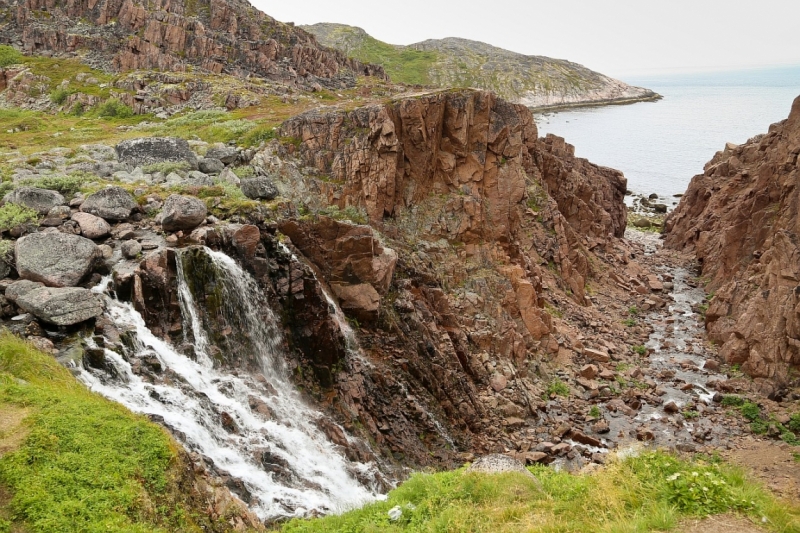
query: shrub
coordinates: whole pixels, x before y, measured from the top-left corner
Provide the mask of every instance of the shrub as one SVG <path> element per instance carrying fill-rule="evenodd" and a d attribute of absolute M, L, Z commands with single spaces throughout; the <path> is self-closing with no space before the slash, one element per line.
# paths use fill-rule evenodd
<path fill-rule="evenodd" d="M 17 64 L 21 62 L 23 57 L 21 53 L 13 47 L 5 45 L 0 45 L 0 67 L 5 67 L 10 65 Z"/>
<path fill-rule="evenodd" d="M 50 93 L 50 98 L 53 103 L 57 105 L 62 105 L 66 100 L 73 92 L 69 90 L 64 88 L 59 87 L 54 90 Z"/>
<path fill-rule="evenodd" d="M 647 352 L 647 348 L 643 345 L 636 345 L 631 347 L 632 351 L 641 356 L 645 356 Z"/>
<path fill-rule="evenodd" d="M 190 169 L 189 163 L 184 161 L 177 162 L 169 161 L 165 161 L 156 163 L 145 166 L 142 171 L 150 174 L 159 172 L 165 175 L 175 172 L 186 171 Z"/>
<path fill-rule="evenodd" d="M 38 218 L 38 213 L 34 210 L 19 204 L 8 203 L 0 208 L 0 231 L 5 231 L 20 225 L 36 221 Z"/>
<path fill-rule="evenodd" d="M 740 407 L 745 403 L 745 399 L 739 396 L 733 395 L 724 395 L 721 404 L 724 406 Z"/>
<path fill-rule="evenodd" d="M 112 98 L 98 105 L 97 110 L 97 116 L 109 118 L 128 118 L 134 115 L 132 108 L 123 103 L 117 99 Z"/>
<path fill-rule="evenodd" d="M 570 392 L 569 387 L 563 382 L 559 379 L 555 377 L 550 383 L 547 388 L 546 392 L 547 396 L 553 395 L 554 394 L 558 396 L 569 396 Z"/>
<path fill-rule="evenodd" d="M 74 173 L 67 176 L 46 176 L 35 179 L 28 179 L 21 182 L 22 185 L 57 191 L 64 195 L 71 195 L 79 191 L 83 183 L 92 179 L 97 179 L 93 175 L 82 173 Z"/>

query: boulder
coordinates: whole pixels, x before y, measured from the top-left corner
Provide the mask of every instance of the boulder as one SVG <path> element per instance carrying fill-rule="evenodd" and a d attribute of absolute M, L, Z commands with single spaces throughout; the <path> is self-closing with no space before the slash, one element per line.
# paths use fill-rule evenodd
<path fill-rule="evenodd" d="M 89 213 L 107 220 L 116 221 L 123 221 L 128 219 L 133 211 L 138 205 L 133 197 L 125 190 L 120 187 L 112 186 L 101 190 L 92 194 L 85 199 L 80 208 L 82 212 Z"/>
<path fill-rule="evenodd" d="M 67 326 L 77 324 L 98 316 L 104 312 L 104 304 L 101 296 L 87 289 L 74 287 L 61 288 L 45 287 L 40 287 L 26 292 L 17 298 L 16 302 L 18 306 L 43 321 L 60 326 Z"/>
<path fill-rule="evenodd" d="M 360 320 L 368 322 L 377 318 L 380 304 L 380 296 L 373 286 L 367 283 L 357 284 L 358 285 L 331 284 L 331 288 L 339 300 L 342 310 L 349 314 L 354 315 Z"/>
<path fill-rule="evenodd" d="M 76 221 L 79 225 L 83 236 L 90 239 L 96 239 L 104 237 L 110 234 L 111 227 L 104 219 L 88 213 L 79 212 L 72 215 L 72 220 Z"/>
<path fill-rule="evenodd" d="M 120 163 L 128 163 L 134 167 L 149 165 L 162 162 L 187 162 L 193 170 L 198 168 L 197 158 L 186 140 L 172 137 L 147 137 L 122 141 L 116 147 L 116 152 Z"/>
<path fill-rule="evenodd" d="M 238 150 L 234 147 L 222 145 L 218 145 L 209 149 L 206 154 L 206 158 L 216 159 L 226 165 L 235 163 L 238 157 Z"/>
<path fill-rule="evenodd" d="M 278 189 L 270 179 L 265 177 L 257 177 L 253 178 L 242 179 L 240 185 L 242 191 L 249 199 L 260 199 L 271 200 L 278 196 Z"/>
<path fill-rule="evenodd" d="M 61 205 L 65 203 L 64 197 L 56 191 L 31 187 L 20 187 L 7 194 L 3 199 L 5 203 L 12 203 L 22 205 L 36 211 L 41 215 L 46 215 L 53 208 Z"/>
<path fill-rule="evenodd" d="M 140 243 L 135 240 L 127 240 L 122 243 L 121 248 L 122 253 L 125 258 L 130 259 L 137 257 L 142 251 L 142 247 Z"/>
<path fill-rule="evenodd" d="M 218 174 L 222 172 L 225 167 L 222 161 L 218 159 L 207 157 L 200 159 L 198 163 L 198 167 L 201 172 L 208 174 Z"/>
<path fill-rule="evenodd" d="M 219 175 L 219 179 L 226 182 L 239 186 L 241 182 L 240 178 L 230 169 L 226 167 Z"/>
<path fill-rule="evenodd" d="M 16 302 L 18 298 L 29 292 L 38 288 L 44 287 L 44 284 L 40 282 L 36 282 L 28 280 L 18 280 L 7 287 L 5 293 L 5 298 L 13 302 Z"/>
<path fill-rule="evenodd" d="M 166 200 L 164 204 L 161 216 L 161 224 L 164 231 L 170 231 L 189 230 L 193 229 L 204 222 L 207 215 L 207 209 L 205 204 L 200 200 L 193 197 L 177 195 L 171 195 Z"/>
<path fill-rule="evenodd" d="M 97 245 L 90 240 L 81 236 L 64 233 L 54 232 L 52 233 L 33 233 L 19 239 L 16 243 L 16 262 L 17 270 L 21 278 L 41 282 L 49 286 L 58 287 L 76 286 L 91 270 L 99 255 Z"/>

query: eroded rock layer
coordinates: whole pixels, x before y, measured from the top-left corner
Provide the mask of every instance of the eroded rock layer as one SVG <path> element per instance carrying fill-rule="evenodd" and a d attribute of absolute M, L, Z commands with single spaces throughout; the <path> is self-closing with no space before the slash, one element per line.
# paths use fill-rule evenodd
<path fill-rule="evenodd" d="M 333 87 L 352 83 L 354 73 L 385 77 L 382 68 L 364 64 L 348 58 L 342 53 L 319 45 L 312 35 L 292 25 L 280 23 L 255 8 L 244 0 L 157 1 L 125 0 L 76 1 L 29 0 L 19 3 L 2 0 L 0 8 L 6 15 L 0 29 L 0 40 L 15 45 L 30 54 L 57 54 L 86 53 L 91 63 L 118 71 L 156 69 L 164 71 L 182 71 L 193 65 L 215 73 L 223 72 L 241 76 L 255 75 L 301 86 L 323 85 Z"/>
<path fill-rule="evenodd" d="M 800 222 L 798 216 L 800 201 L 797 188 L 800 145 L 800 97 L 794 103 L 788 119 L 771 126 L 767 134 L 757 136 L 740 146 L 729 144 L 708 163 L 703 174 L 694 177 L 679 205 L 666 221 L 667 246 L 693 252 L 702 266 L 702 273 L 711 297 L 705 317 L 710 340 L 721 345 L 720 353 L 725 362 L 742 365 L 742 369 L 760 381 L 764 392 L 772 393 L 790 380 L 791 370 L 800 364 Z"/>

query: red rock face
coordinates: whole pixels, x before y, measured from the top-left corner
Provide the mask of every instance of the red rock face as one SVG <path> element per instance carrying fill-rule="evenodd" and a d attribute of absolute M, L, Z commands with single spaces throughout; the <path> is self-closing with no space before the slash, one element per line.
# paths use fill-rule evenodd
<path fill-rule="evenodd" d="M 625 229 L 626 211 L 623 203 L 626 181 L 620 172 L 596 166 L 575 157 L 573 148 L 555 135 L 539 142 L 533 117 L 527 108 L 498 99 L 491 93 L 471 91 L 437 93 L 403 100 L 394 104 L 366 107 L 351 112 L 307 113 L 284 122 L 280 135 L 299 140 L 299 155 L 305 163 L 331 175 L 332 180 L 345 183 L 339 206 L 363 206 L 373 224 L 407 210 L 433 195 L 448 195 L 445 211 L 452 215 L 452 222 L 437 228 L 442 237 L 468 244 L 483 242 L 512 243 L 520 224 L 520 211 L 527 196 L 526 180 L 529 175 L 540 179 L 568 222 L 577 233 L 590 239 L 592 246 L 612 236 L 621 237 Z"/>
<path fill-rule="evenodd" d="M 88 52 L 91 58 L 119 71 L 142 69 L 185 70 L 190 64 L 217 73 L 224 72 L 236 75 L 256 75 L 304 86 L 322 85 L 341 86 L 352 73 L 386 77 L 381 67 L 358 63 L 337 51 L 320 46 L 313 36 L 300 29 L 276 21 L 242 0 L 158 0 L 154 2 L 135 0 L 26 0 L 17 7 L 6 1 L 0 2 L 0 11 L 6 10 L 13 21 L 0 31 L 0 41 L 20 45 L 24 52 L 65 54 Z"/>
<path fill-rule="evenodd" d="M 704 174 L 694 177 L 679 205 L 666 221 L 667 236 L 666 245 L 673 248 L 693 252 L 702 266 L 702 275 L 709 280 L 707 290 L 714 293 L 706 315 L 706 324 L 710 339 L 722 345 L 721 354 L 728 363 L 743 363 L 742 368 L 753 377 L 770 379 L 770 383 L 762 382 L 764 391 L 769 392 L 789 379 L 790 369 L 800 365 L 800 221 L 798 214 L 800 203 L 797 186 L 800 145 L 800 97 L 794 101 L 788 120 L 772 125 L 766 135 L 756 137 L 741 146 L 729 145 L 706 164 Z"/>

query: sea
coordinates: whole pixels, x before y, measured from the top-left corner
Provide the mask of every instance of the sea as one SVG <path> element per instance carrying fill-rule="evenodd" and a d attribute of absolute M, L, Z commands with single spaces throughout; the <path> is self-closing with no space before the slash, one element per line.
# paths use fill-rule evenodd
<path fill-rule="evenodd" d="M 739 144 L 760 133 L 766 133 L 770 125 L 787 118 L 793 101 L 800 93 L 800 66 L 792 67 L 624 78 L 626 83 L 651 89 L 664 96 L 660 101 L 621 105 L 580 108 L 536 114 L 540 137 L 552 133 L 562 137 L 575 146 L 576 155 L 598 164 L 622 170 L 628 180 L 628 190 L 643 195 L 657 194 L 662 202 L 671 207 L 678 202 L 676 196 L 684 193 L 692 177 L 703 172 L 704 165 L 728 142 Z"/>

